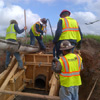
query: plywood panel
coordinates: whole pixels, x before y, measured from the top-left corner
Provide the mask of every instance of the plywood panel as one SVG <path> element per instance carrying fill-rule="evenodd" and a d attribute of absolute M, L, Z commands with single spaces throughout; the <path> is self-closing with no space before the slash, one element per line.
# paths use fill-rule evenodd
<path fill-rule="evenodd" d="M 27 65 L 27 69 L 25 73 L 26 77 L 26 78 L 31 79 L 33 79 L 33 65 Z"/>

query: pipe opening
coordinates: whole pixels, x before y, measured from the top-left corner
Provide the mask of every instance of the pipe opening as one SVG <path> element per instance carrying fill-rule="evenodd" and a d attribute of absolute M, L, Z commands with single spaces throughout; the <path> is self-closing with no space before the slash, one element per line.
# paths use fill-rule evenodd
<path fill-rule="evenodd" d="M 40 88 L 45 88 L 46 82 L 46 76 L 42 75 L 38 75 L 35 80 L 35 87 Z"/>

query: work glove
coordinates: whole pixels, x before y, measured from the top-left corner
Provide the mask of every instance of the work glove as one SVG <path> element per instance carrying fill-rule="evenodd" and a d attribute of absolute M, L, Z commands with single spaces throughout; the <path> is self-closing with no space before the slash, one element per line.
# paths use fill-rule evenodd
<path fill-rule="evenodd" d="M 54 57 L 52 61 L 52 67 L 57 67 L 57 64 L 59 61 L 57 57 Z"/>
<path fill-rule="evenodd" d="M 57 73 L 61 73 L 61 68 L 62 70 L 61 64 L 58 59 L 59 58 L 54 57 L 56 58 L 53 58 L 52 63 L 52 70 Z"/>
<path fill-rule="evenodd" d="M 52 61 L 53 62 L 59 62 L 59 59 L 56 57 L 54 57 Z"/>

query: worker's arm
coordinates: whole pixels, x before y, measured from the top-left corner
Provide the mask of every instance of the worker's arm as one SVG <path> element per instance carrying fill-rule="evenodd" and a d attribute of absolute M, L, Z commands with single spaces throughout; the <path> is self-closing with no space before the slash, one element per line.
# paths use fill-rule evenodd
<path fill-rule="evenodd" d="M 60 36 L 62 32 L 62 20 L 59 20 L 57 25 L 57 29 L 55 35 L 53 42 L 54 43 L 56 43 L 58 41 Z"/>
<path fill-rule="evenodd" d="M 81 70 L 83 70 L 84 69 L 83 64 L 82 62 L 81 66 Z"/>
<path fill-rule="evenodd" d="M 61 69 L 62 69 L 61 63 L 56 59 L 58 58 L 54 58 L 52 62 L 52 70 L 57 73 L 61 73 Z"/>
<path fill-rule="evenodd" d="M 37 23 L 36 26 L 36 31 L 41 33 L 42 36 L 43 34 L 43 30 L 39 29 L 39 25 Z"/>
<path fill-rule="evenodd" d="M 81 48 L 82 38 L 83 40 L 83 35 L 79 26 L 79 30 L 81 38 L 81 39 L 77 44 L 76 48 L 79 49 Z"/>
<path fill-rule="evenodd" d="M 17 23 L 16 25 L 15 23 L 14 28 L 18 34 L 22 34 L 20 33 L 24 32 L 24 28 L 20 30 Z"/>

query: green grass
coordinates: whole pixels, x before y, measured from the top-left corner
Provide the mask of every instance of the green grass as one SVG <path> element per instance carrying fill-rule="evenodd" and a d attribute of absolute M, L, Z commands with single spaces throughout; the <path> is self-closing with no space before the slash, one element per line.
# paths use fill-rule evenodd
<path fill-rule="evenodd" d="M 51 35 L 44 35 L 43 38 L 43 42 L 45 43 L 52 42 L 53 38 Z"/>
<path fill-rule="evenodd" d="M 5 37 L 0 37 L 0 39 L 5 39 Z"/>
<path fill-rule="evenodd" d="M 86 34 L 88 35 L 83 35 L 83 38 L 89 38 L 97 40 L 99 43 L 100 41 L 100 35 L 96 35 Z M 51 35 L 47 35 L 45 36 L 44 34 L 43 39 L 44 44 L 45 43 L 52 42 L 53 38 Z M 0 39 L 5 39 L 5 37 L 0 37 Z M 28 37 L 30 38 L 30 35 L 28 33 L 27 36 Z M 28 41 L 28 45 L 29 43 L 31 41 Z"/>
<path fill-rule="evenodd" d="M 83 38 L 89 38 L 97 40 L 99 43 L 100 41 L 100 35 L 96 35 L 86 34 L 88 35 L 83 35 Z"/>

